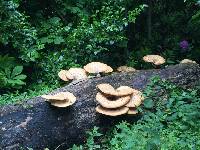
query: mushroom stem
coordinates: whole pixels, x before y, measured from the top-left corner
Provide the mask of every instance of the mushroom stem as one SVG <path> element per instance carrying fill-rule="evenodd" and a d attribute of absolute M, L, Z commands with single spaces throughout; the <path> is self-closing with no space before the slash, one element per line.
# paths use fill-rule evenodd
<path fill-rule="evenodd" d="M 101 77 L 101 74 L 99 73 L 98 72 L 96 76 L 97 78 Z"/>

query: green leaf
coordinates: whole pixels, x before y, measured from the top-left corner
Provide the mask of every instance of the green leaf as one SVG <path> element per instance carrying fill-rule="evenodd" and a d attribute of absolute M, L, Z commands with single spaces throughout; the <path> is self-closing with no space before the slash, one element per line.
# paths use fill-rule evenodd
<path fill-rule="evenodd" d="M 64 41 L 63 37 L 59 36 L 57 36 L 54 40 L 55 45 L 56 44 L 59 44 L 63 42 L 64 42 Z"/>
<path fill-rule="evenodd" d="M 144 107 L 150 109 L 151 107 L 152 109 L 154 105 L 154 101 L 153 100 L 148 98 L 149 99 L 145 99 L 144 103 Z"/>
<path fill-rule="evenodd" d="M 15 66 L 15 58 L 13 57 L 9 57 L 8 55 L 2 56 L 0 54 L 0 65 L 1 63 L 0 67 L 1 69 L 10 68 L 14 66 Z"/>
<path fill-rule="evenodd" d="M 13 79 L 20 80 L 24 80 L 27 76 L 23 74 L 19 75 L 13 78 Z"/>
<path fill-rule="evenodd" d="M 14 82 L 18 85 L 25 85 L 26 83 L 20 80 L 14 80 L 17 82 Z"/>
<path fill-rule="evenodd" d="M 23 69 L 23 66 L 17 66 L 13 69 L 12 73 L 11 78 L 13 78 L 21 73 Z"/>
<path fill-rule="evenodd" d="M 11 68 L 5 68 L 5 74 L 7 78 L 11 78 Z"/>
<path fill-rule="evenodd" d="M 43 43 L 48 43 L 48 37 L 42 37 L 41 39 L 40 37 L 40 42 Z"/>
<path fill-rule="evenodd" d="M 9 79 L 7 81 L 8 84 L 12 84 L 12 85 L 16 83 L 15 80 Z"/>
<path fill-rule="evenodd" d="M 60 24 L 58 23 L 62 20 L 58 17 L 53 17 L 49 19 L 49 22 L 53 24 Z"/>

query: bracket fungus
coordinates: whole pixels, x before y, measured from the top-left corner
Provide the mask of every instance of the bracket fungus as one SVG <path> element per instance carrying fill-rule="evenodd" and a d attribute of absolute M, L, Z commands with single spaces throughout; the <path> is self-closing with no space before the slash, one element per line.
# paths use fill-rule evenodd
<path fill-rule="evenodd" d="M 179 62 L 181 63 L 195 63 L 197 62 L 189 59 L 184 59 Z"/>
<path fill-rule="evenodd" d="M 134 91 L 134 89 L 133 89 L 128 86 L 120 86 L 120 87 L 116 89 L 117 95 L 118 96 L 122 96 L 131 95 Z"/>
<path fill-rule="evenodd" d="M 109 84 L 105 83 L 101 83 L 103 84 L 98 84 L 97 87 L 101 92 L 107 95 L 117 95 L 115 90 L 114 87 Z"/>
<path fill-rule="evenodd" d="M 51 103 L 51 105 L 58 107 L 67 107 L 75 103 L 76 99 L 76 98 L 72 93 L 68 92 L 62 92 L 58 93 L 54 95 L 42 95 L 41 97 L 45 99 L 47 101 Z"/>
<path fill-rule="evenodd" d="M 84 69 L 80 68 L 71 68 L 68 70 L 61 70 L 58 74 L 58 75 L 62 80 L 66 81 L 73 80 L 86 79 L 87 77 L 86 71 Z"/>
<path fill-rule="evenodd" d="M 129 108 L 125 107 L 121 107 L 113 109 L 111 109 L 105 108 L 99 105 L 99 106 L 96 107 L 96 111 L 99 113 L 110 116 L 117 116 L 125 114 L 129 111 Z"/>
<path fill-rule="evenodd" d="M 158 66 L 164 64 L 165 63 L 165 59 L 161 56 L 157 55 L 147 55 L 143 57 L 143 60 L 146 62 L 154 63 L 153 64 Z"/>
<path fill-rule="evenodd" d="M 117 71 L 120 72 L 132 72 L 136 71 L 136 69 L 132 67 L 125 66 L 121 66 L 117 68 Z"/>
<path fill-rule="evenodd" d="M 61 70 L 58 74 L 59 78 L 63 80 L 64 81 L 69 81 L 66 75 L 67 70 Z"/>
<path fill-rule="evenodd" d="M 113 72 L 113 71 L 112 67 L 111 67 L 107 65 L 107 68 L 104 73 L 109 73 Z"/>
<path fill-rule="evenodd" d="M 127 86 L 120 86 L 120 87 L 116 89 L 112 86 L 111 85 L 106 83 L 102 83 L 102 84 L 97 85 L 97 89 L 98 88 L 100 92 L 97 93 L 96 98 L 96 99 L 99 104 L 96 108 L 96 111 L 99 113 L 110 116 L 116 116 L 124 114 L 134 115 L 138 113 L 136 109 L 142 102 L 143 98 L 142 97 L 142 93 L 139 91 Z"/>
<path fill-rule="evenodd" d="M 119 96 L 117 97 L 121 96 L 125 96 L 129 95 L 133 93 L 133 89 L 127 86 L 121 86 L 115 90 L 114 87 L 113 88 L 110 84 L 104 83 L 102 84 L 97 85 L 97 88 L 103 93 L 107 95 L 114 96 Z"/>
<path fill-rule="evenodd" d="M 98 94 L 97 92 L 96 99 L 99 103 L 99 104 L 105 108 L 117 108 L 125 105 L 129 102 L 130 98 L 130 96 L 119 97 L 115 97 L 111 100 L 110 100 L 105 96 L 101 93 L 99 92 Z"/>
<path fill-rule="evenodd" d="M 126 106 L 132 108 L 140 106 L 141 104 L 144 99 L 143 95 L 142 97 L 142 92 L 138 91 L 139 90 L 134 90 L 134 91 L 129 102 L 126 104 Z"/>
<path fill-rule="evenodd" d="M 86 79 L 87 77 L 86 71 L 84 69 L 80 68 L 71 68 L 67 71 L 66 76 L 67 78 L 71 80 L 73 80 Z"/>
<path fill-rule="evenodd" d="M 108 73 L 113 72 L 113 69 L 109 66 L 106 64 L 99 62 L 90 62 L 92 63 L 88 63 L 88 64 L 84 66 L 85 71 L 91 74 L 95 74 L 99 76 L 101 72 L 102 73 Z"/>

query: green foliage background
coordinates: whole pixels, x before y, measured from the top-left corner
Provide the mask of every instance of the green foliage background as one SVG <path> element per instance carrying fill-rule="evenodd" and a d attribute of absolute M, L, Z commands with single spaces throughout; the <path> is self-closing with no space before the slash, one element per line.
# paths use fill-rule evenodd
<path fill-rule="evenodd" d="M 120 65 L 127 65 L 135 67 L 137 69 L 145 69 L 153 67 L 142 62 L 142 57 L 147 54 L 157 54 L 161 55 L 167 59 L 167 65 L 179 63 L 180 60 L 187 58 L 194 60 L 200 63 L 200 1 L 196 0 L 103 0 L 37 0 L 0 0 L 0 105 L 15 103 L 21 100 L 42 94 L 65 84 L 58 79 L 57 74 L 60 69 L 67 69 L 71 67 L 81 67 L 91 61 L 101 61 L 110 65 L 114 68 Z M 192 90 L 181 89 L 165 81 L 161 81 L 155 78 L 145 91 L 146 100 L 142 108 L 138 108 L 143 114 L 141 120 L 134 124 L 130 124 L 123 122 L 116 126 L 114 130 L 108 135 L 103 135 L 99 133 L 97 128 L 88 133 L 89 136 L 85 145 L 78 146 L 74 145 L 72 150 L 80 150 L 84 149 L 91 150 L 95 149 L 126 150 L 137 148 L 137 150 L 149 149 L 175 150 L 189 149 L 196 150 L 200 149 L 199 137 L 200 133 L 199 110 L 199 88 Z M 180 42 L 186 40 L 189 44 L 188 48 L 184 49 L 180 47 Z M 154 91 L 161 88 L 164 89 L 159 98 Z"/>
<path fill-rule="evenodd" d="M 104 0 L 100 1 L 92 0 L 66 0 L 68 1 L 56 0 L 45 1 L 33 0 L 26 1 L 20 0 L 0 0 L 0 60 L 1 64 L 12 64 L 12 66 L 1 65 L 0 72 L 0 91 L 2 94 L 19 90 L 22 92 L 26 89 L 30 89 L 36 84 L 43 84 L 59 86 L 62 84 L 58 79 L 57 74 L 60 69 L 67 69 L 71 67 L 82 66 L 91 61 L 101 61 L 115 67 L 126 64 L 134 67 L 138 69 L 152 67 L 143 63 L 141 58 L 147 54 L 158 54 L 164 56 L 167 60 L 167 64 L 175 64 L 185 57 L 198 61 L 200 56 L 200 44 L 199 40 L 200 30 L 199 26 L 200 22 L 199 12 L 200 8 L 198 1 L 192 0 L 181 1 L 177 0 L 172 2 L 167 0 L 153 0 L 149 1 L 139 0 Z M 186 50 L 181 48 L 179 43 L 184 40 L 188 40 L 189 46 Z M 12 72 L 17 70 L 17 75 Z M 149 18 L 151 21 L 149 25 Z"/>

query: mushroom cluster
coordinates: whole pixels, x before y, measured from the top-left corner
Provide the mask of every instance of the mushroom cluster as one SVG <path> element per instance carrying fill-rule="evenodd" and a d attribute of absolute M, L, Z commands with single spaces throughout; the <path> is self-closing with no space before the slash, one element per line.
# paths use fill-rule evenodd
<path fill-rule="evenodd" d="M 119 88 L 115 89 L 110 84 L 104 83 L 102 84 L 97 85 L 97 87 L 99 91 L 96 96 L 96 99 L 100 105 L 97 106 L 96 109 L 97 112 L 105 115 L 112 116 L 116 116 L 124 114 L 136 114 L 138 113 L 136 109 L 142 102 L 143 99 L 142 94 L 140 91 L 133 89 L 127 86 L 120 86 Z"/>
<path fill-rule="evenodd" d="M 61 70 L 58 74 L 58 75 L 63 81 L 76 80 L 84 79 L 88 78 L 88 74 L 93 74 L 100 75 L 100 73 L 109 73 L 113 71 L 113 69 L 109 66 L 106 64 L 99 62 L 92 62 L 90 63 L 83 67 L 85 68 L 71 68 L 68 70 Z"/>
<path fill-rule="evenodd" d="M 78 80 L 87 78 L 87 75 L 85 70 L 81 68 L 71 68 L 68 70 L 61 70 L 58 74 L 58 75 L 61 79 L 65 81 L 74 80 Z"/>
<path fill-rule="evenodd" d="M 72 93 L 68 92 L 62 92 L 58 93 L 54 95 L 42 95 L 41 97 L 45 99 L 46 101 L 50 102 L 51 105 L 58 107 L 67 107 L 75 103 L 76 99 L 76 98 Z"/>

